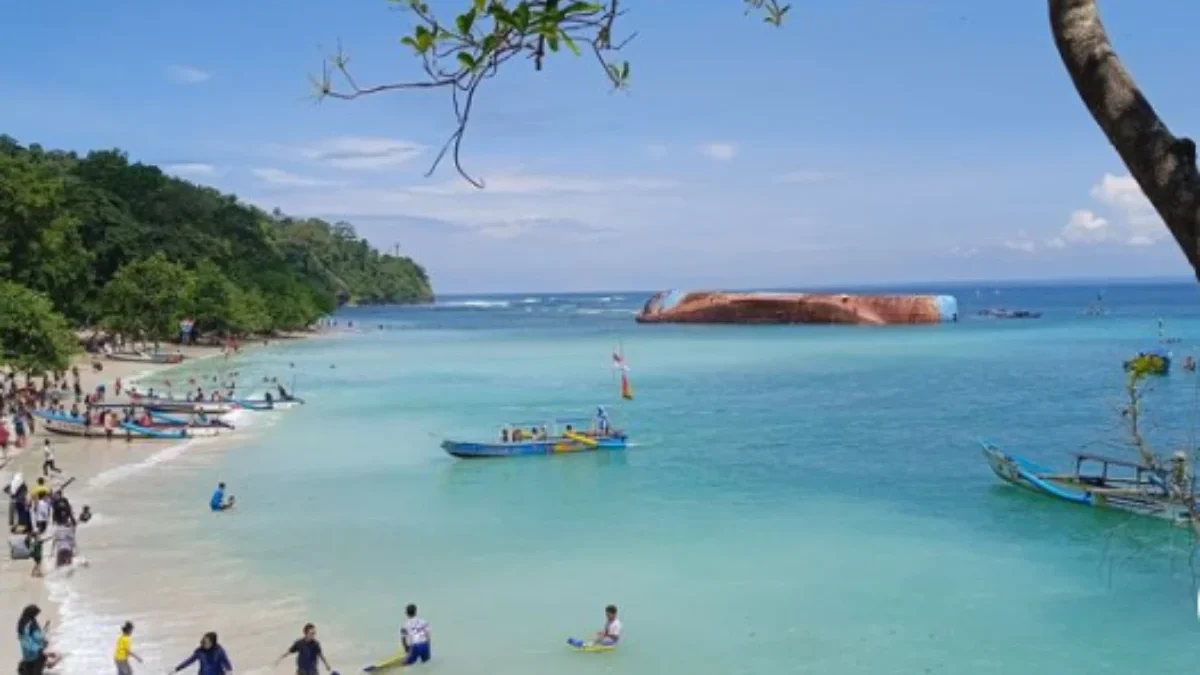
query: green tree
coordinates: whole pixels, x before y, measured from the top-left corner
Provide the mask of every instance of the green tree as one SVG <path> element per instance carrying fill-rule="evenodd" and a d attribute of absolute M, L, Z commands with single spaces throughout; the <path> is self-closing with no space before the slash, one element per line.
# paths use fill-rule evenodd
<path fill-rule="evenodd" d="M 0 281 L 0 363 L 21 372 L 34 373 L 68 369 L 73 354 L 78 351 L 78 340 L 69 327 L 65 318 L 54 310 L 52 303 L 46 296 L 10 281 Z"/>
<path fill-rule="evenodd" d="M 238 287 L 229 280 L 216 265 L 210 262 L 203 262 L 194 270 L 192 286 L 188 304 L 188 312 L 195 321 L 197 331 L 202 333 L 209 332 L 225 333 L 234 331 L 235 316 L 237 309 L 235 304 L 238 299 Z"/>
<path fill-rule="evenodd" d="M 595 57 L 609 83 L 618 89 L 628 86 L 631 71 L 630 62 L 613 59 L 630 38 L 620 39 L 615 32 L 626 4 L 618 0 L 583 2 L 563 0 L 460 0 L 456 14 L 438 16 L 426 0 L 389 0 L 410 10 L 415 27 L 399 41 L 421 61 L 423 79 L 364 85 L 348 71 L 349 58 L 340 51 L 328 59 L 320 75 L 312 78 L 318 98 L 353 99 L 382 92 L 440 89 L 450 93 L 457 124 L 431 166 L 430 173 L 449 155 L 459 173 L 478 188 L 484 185 L 462 167 L 460 151 L 478 89 L 518 56 L 540 70 L 545 58 L 565 49 L 579 56 L 585 49 Z M 1050 33 L 1080 98 L 1165 223 L 1200 280 L 1200 172 L 1197 167 L 1195 142 L 1171 133 L 1117 57 L 1100 18 L 1096 0 L 1047 0 Z M 792 6 L 773 0 L 742 0 L 747 10 L 775 27 L 781 25 Z"/>
<path fill-rule="evenodd" d="M 90 257 L 84 246 L 78 230 L 78 220 L 65 206 L 65 174 L 51 164 L 28 155 L 0 154 L 0 249 L 0 275 L 48 295 L 61 311 L 74 315 L 82 312 L 83 298 L 78 289 L 88 287 Z"/>
<path fill-rule="evenodd" d="M 161 253 L 122 267 L 102 291 L 103 324 L 112 330 L 141 339 L 163 340 L 178 333 L 178 322 L 186 313 L 196 277 L 181 265 L 169 261 Z"/>

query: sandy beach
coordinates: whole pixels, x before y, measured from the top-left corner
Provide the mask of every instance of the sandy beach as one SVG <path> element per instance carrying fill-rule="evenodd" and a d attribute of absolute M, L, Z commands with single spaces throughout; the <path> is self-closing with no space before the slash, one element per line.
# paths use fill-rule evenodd
<path fill-rule="evenodd" d="M 98 586 L 126 595 L 146 592 L 146 573 L 154 576 L 156 589 L 162 590 L 163 575 L 129 558 L 138 555 L 137 540 L 153 533 L 131 532 L 112 527 L 125 509 L 137 509 L 137 502 L 146 497 L 118 483 L 137 469 L 179 458 L 191 442 L 170 441 L 84 439 L 48 433 L 40 423 L 24 449 L 9 448 L 9 463 L 0 470 L 0 477 L 6 485 L 16 471 L 22 473 L 30 486 L 41 475 L 43 438 L 50 438 L 62 473 L 54 482 L 74 478 L 66 493 L 77 511 L 87 503 L 97 514 L 92 522 L 79 525 L 79 550 L 90 565 L 67 576 L 67 571 L 53 570 L 52 556 L 44 564 L 46 579 L 30 577 L 32 563 L 28 560 L 13 560 L 6 554 L 0 564 L 0 605 L 16 611 L 33 602 L 42 608 L 41 622 L 51 622 L 50 649 L 66 652 L 68 656 L 55 672 L 66 673 L 87 672 L 94 667 L 71 660 L 80 635 L 95 632 L 88 629 L 64 631 L 64 603 L 78 602 Z M 186 359 L 183 366 L 103 360 L 103 371 L 94 372 L 92 355 L 82 355 L 76 359 L 85 393 L 104 383 L 109 393 L 108 402 L 128 400 L 126 394 L 114 399 L 114 383 L 119 377 L 126 386 L 140 381 L 143 392 L 152 386 L 162 391 L 163 371 L 204 362 L 218 367 L 211 359 L 225 357 L 218 347 L 182 347 Z M 182 632 L 181 626 L 171 630 L 179 635 L 180 652 L 164 658 L 164 664 L 154 664 L 153 670 L 161 672 L 161 665 L 172 665 L 185 655 L 184 646 L 192 641 L 192 631 Z M 15 638 L 0 639 L 0 663 L 15 664 L 21 655 Z M 91 637 L 105 651 L 111 646 L 118 623 Z M 230 435 L 220 439 L 206 439 L 208 448 L 228 447 Z M 187 583 L 177 585 L 181 594 L 190 593 Z M 145 628 L 134 642 L 147 642 Z M 205 616 L 196 616 L 198 631 Z M 72 632 L 74 639 L 66 639 L 63 632 Z M 151 670 L 151 659 L 147 657 L 146 671 Z"/>

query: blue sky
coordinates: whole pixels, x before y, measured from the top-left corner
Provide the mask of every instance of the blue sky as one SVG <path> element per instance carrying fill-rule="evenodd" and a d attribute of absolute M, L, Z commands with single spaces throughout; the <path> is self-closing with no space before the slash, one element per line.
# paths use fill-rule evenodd
<path fill-rule="evenodd" d="M 445 94 L 407 93 L 313 105 L 307 79 L 340 38 L 364 83 L 411 78 L 417 62 L 398 43 L 408 19 L 383 0 L 157 0 L 112 0 L 91 3 L 9 2 L 0 49 L 0 132 L 43 145 L 81 150 L 112 147 L 271 209 L 349 221 L 379 247 L 400 247 L 426 265 L 441 292 L 825 285 L 938 280 L 1187 275 L 1185 261 L 1078 99 L 1052 45 L 1044 0 L 972 3 L 955 0 L 795 0 L 787 25 L 775 30 L 743 16 L 741 0 L 631 1 L 625 26 L 640 35 L 626 50 L 634 69 L 631 91 L 613 94 L 592 59 L 557 58 L 540 74 L 519 62 L 482 90 L 467 141 L 466 163 L 489 187 L 476 192 L 445 167 L 429 179 L 422 175 L 454 120 Z M 1109 1 L 1101 7 L 1119 53 L 1174 132 L 1188 134 L 1200 119 L 1199 53 L 1200 5 L 1176 0 Z M 432 0 L 433 7 L 454 9 L 466 0 Z"/>

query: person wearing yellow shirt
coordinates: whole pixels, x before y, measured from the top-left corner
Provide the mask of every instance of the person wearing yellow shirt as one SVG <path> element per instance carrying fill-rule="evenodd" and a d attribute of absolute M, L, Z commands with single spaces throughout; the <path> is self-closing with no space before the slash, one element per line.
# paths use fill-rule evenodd
<path fill-rule="evenodd" d="M 116 664 L 117 675 L 132 675 L 133 671 L 129 661 L 130 657 L 142 664 L 142 658 L 132 651 L 131 637 L 133 632 L 133 623 L 126 621 L 121 629 L 121 633 L 117 638 L 114 656 L 115 666 Z"/>

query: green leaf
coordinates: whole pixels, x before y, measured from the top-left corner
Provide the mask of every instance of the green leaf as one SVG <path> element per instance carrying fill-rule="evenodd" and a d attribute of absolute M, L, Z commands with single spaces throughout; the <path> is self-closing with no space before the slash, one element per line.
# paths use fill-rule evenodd
<path fill-rule="evenodd" d="M 595 3 L 581 2 L 574 2 L 563 10 L 562 14 L 566 15 L 597 12 L 602 10 L 603 6 Z"/>
<path fill-rule="evenodd" d="M 459 52 L 456 57 L 462 66 L 468 70 L 474 69 L 476 65 L 476 60 L 472 55 L 466 52 Z"/>
<path fill-rule="evenodd" d="M 630 62 L 626 61 L 622 63 L 620 79 L 624 81 L 628 80 L 630 73 Z"/>
<path fill-rule="evenodd" d="M 465 36 L 470 34 L 476 15 L 475 9 L 473 9 L 456 17 L 456 26 L 459 33 Z"/>
<path fill-rule="evenodd" d="M 569 35 L 564 32 L 559 34 L 562 41 L 576 56 L 580 56 L 581 52 L 579 48 Z"/>

